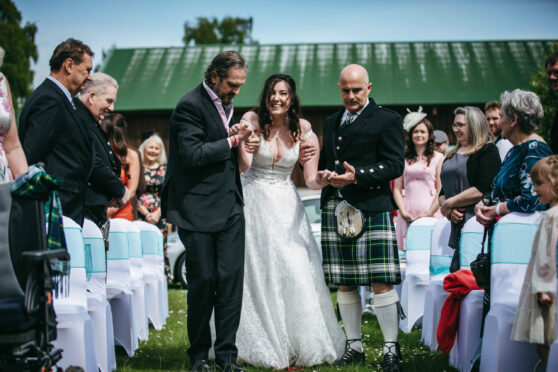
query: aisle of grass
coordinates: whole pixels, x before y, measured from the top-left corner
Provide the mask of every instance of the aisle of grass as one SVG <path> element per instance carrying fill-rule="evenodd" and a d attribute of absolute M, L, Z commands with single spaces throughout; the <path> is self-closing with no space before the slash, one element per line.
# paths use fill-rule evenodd
<path fill-rule="evenodd" d="M 189 371 L 189 362 L 186 351 L 189 346 L 186 329 L 186 291 L 178 289 L 169 289 L 169 311 L 170 315 L 164 328 L 160 332 L 150 328 L 149 340 L 145 342 L 140 342 L 140 346 L 133 358 L 129 358 L 122 348 L 117 348 L 117 358 L 118 372 L 140 371 L 145 372 L 150 371 Z M 420 330 L 414 330 L 409 335 L 400 333 L 400 341 L 404 360 L 402 366 L 403 371 L 409 372 L 414 371 L 456 371 L 448 365 L 448 356 L 440 352 L 432 352 L 420 342 L 421 334 Z M 363 339 L 365 350 L 370 367 L 349 367 L 341 368 L 325 366 L 317 366 L 306 370 L 311 371 L 335 372 L 340 371 L 380 371 L 381 355 L 381 331 L 374 316 L 363 317 Z M 249 372 L 270 371 L 265 369 L 247 368 Z M 331 295 L 335 301 L 335 292 Z"/>

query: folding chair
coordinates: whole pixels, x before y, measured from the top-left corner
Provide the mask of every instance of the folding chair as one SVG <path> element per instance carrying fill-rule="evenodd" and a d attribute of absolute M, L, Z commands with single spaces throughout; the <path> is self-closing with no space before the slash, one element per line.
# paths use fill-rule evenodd
<path fill-rule="evenodd" d="M 430 258 L 430 283 L 425 294 L 424 313 L 423 317 L 422 338 L 423 343 L 431 348 L 431 350 L 436 350 L 438 346 L 436 334 L 442 306 L 448 294 L 443 290 L 443 279 L 448 274 L 451 261 L 453 254 L 453 250 L 448 245 L 451 229 L 451 222 L 445 217 L 437 221 L 432 231 Z"/>
<path fill-rule="evenodd" d="M 531 370 L 538 359 L 534 344 L 512 341 L 510 337 L 516 310 L 528 262 L 530 258 L 533 239 L 541 217 L 541 213 L 536 212 L 532 214 L 511 213 L 501 218 L 494 228 L 492 239 L 491 262 L 491 277 L 490 310 L 485 319 L 481 359 L 481 371 L 491 371 Z"/>
<path fill-rule="evenodd" d="M 59 363 L 64 369 L 70 366 L 79 366 L 88 371 L 98 371 L 96 350 L 95 346 L 93 322 L 87 310 L 86 273 L 85 262 L 85 249 L 82 234 L 81 227 L 71 219 L 64 216 L 63 223 L 66 242 L 71 259 L 69 297 L 54 297 L 54 307 L 58 323 L 57 330 L 59 335 L 53 345 L 64 350 L 63 357 Z"/>
<path fill-rule="evenodd" d="M 102 372 L 116 370 L 116 362 L 114 344 L 114 337 L 112 313 L 111 308 L 106 296 L 106 256 L 104 240 L 100 229 L 92 221 L 85 219 L 83 227 L 83 236 L 86 255 L 89 253 L 90 257 L 90 265 L 86 265 L 87 270 L 90 266 L 90 272 L 88 272 L 87 289 L 88 290 L 87 297 L 88 311 L 93 321 L 95 338 L 95 344 L 99 367 Z"/>
<path fill-rule="evenodd" d="M 407 257 L 405 279 L 402 285 L 401 304 L 407 317 L 400 322 L 400 329 L 407 333 L 409 333 L 417 321 L 422 317 L 424 309 L 424 303 L 426 290 L 430 282 L 430 274 L 429 270 L 430 262 L 430 258 L 431 236 L 434 226 L 438 220 L 431 217 L 426 217 L 414 221 L 408 228 L 406 239 L 406 259 Z"/>

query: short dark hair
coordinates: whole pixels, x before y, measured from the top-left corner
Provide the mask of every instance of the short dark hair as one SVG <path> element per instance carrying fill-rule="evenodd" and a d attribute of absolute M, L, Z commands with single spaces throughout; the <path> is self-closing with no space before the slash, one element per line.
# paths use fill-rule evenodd
<path fill-rule="evenodd" d="M 484 107 L 484 111 L 486 112 L 490 110 L 495 109 L 499 110 L 501 107 L 501 103 L 498 101 L 490 101 L 486 103 Z"/>
<path fill-rule="evenodd" d="M 558 61 L 558 51 L 556 51 L 548 56 L 545 62 L 545 68 L 547 68 L 550 64 L 550 66 L 554 66 Z"/>
<path fill-rule="evenodd" d="M 94 56 L 94 54 L 90 47 L 78 40 L 71 38 L 69 38 L 58 45 L 55 49 L 50 59 L 49 64 L 52 72 L 59 71 L 62 65 L 66 59 L 70 58 L 77 64 L 82 63 L 82 58 L 85 53 L 92 57 Z"/>
<path fill-rule="evenodd" d="M 211 76 L 213 72 L 216 72 L 221 79 L 227 78 L 228 74 L 228 70 L 233 67 L 248 70 L 248 66 L 243 56 L 239 53 L 235 51 L 226 51 L 219 54 L 213 59 L 211 63 L 208 67 L 205 73 L 205 80 L 208 85 L 211 85 Z"/>

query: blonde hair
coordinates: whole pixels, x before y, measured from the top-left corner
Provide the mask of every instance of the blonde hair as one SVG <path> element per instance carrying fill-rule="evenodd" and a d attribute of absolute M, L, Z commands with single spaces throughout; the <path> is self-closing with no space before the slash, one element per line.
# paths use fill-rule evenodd
<path fill-rule="evenodd" d="M 554 200 L 558 199 L 558 155 L 552 155 L 544 158 L 538 161 L 532 168 L 530 172 L 530 176 L 533 182 L 541 183 L 546 180 L 549 181 L 552 186 L 553 192 L 553 198 Z"/>
<path fill-rule="evenodd" d="M 475 153 L 488 143 L 493 141 L 488 123 L 485 114 L 479 108 L 471 106 L 466 106 L 464 107 L 459 107 L 455 109 L 454 114 L 456 116 L 461 114 L 465 116 L 465 120 L 468 125 L 469 142 L 471 143 L 472 148 L 466 155 L 471 155 Z M 458 151 L 461 146 L 462 145 L 458 142 L 454 149 L 453 149 L 448 153 L 447 158 L 451 158 Z"/>
<path fill-rule="evenodd" d="M 159 165 L 163 165 L 167 164 L 167 158 L 165 149 L 164 144 L 161 138 L 158 134 L 153 134 L 145 140 L 143 142 L 140 146 L 139 149 L 140 155 L 142 159 L 142 163 L 144 160 L 144 150 L 148 143 L 152 141 L 156 143 L 160 147 L 160 151 L 159 155 L 156 160 Z"/>

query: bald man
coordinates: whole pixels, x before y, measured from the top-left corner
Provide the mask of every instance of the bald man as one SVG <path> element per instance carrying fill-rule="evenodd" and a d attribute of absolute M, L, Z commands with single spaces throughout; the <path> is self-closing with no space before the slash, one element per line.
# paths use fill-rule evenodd
<path fill-rule="evenodd" d="M 404 168 L 404 134 L 401 117 L 397 113 L 378 106 L 369 96 L 372 86 L 366 69 L 359 65 L 348 65 L 341 72 L 338 84 L 344 108 L 328 118 L 325 124 L 319 169 L 335 172 L 321 194 L 323 267 L 327 284 L 339 286 L 337 299 L 347 338 L 345 353 L 338 364 L 343 365 L 363 363 L 365 359 L 361 339 L 361 325 L 362 303 L 357 287 L 372 285 L 374 292 L 374 307 L 385 341 L 383 367 L 384 371 L 399 371 L 400 352 L 398 343 L 399 313 L 398 296 L 392 285 L 401 283 L 398 253 L 394 225 L 390 211 L 397 209 L 390 188 L 390 181 L 400 176 Z M 355 238 L 341 237 L 337 229 L 336 208 L 343 200 L 363 214 L 363 232 Z"/>

